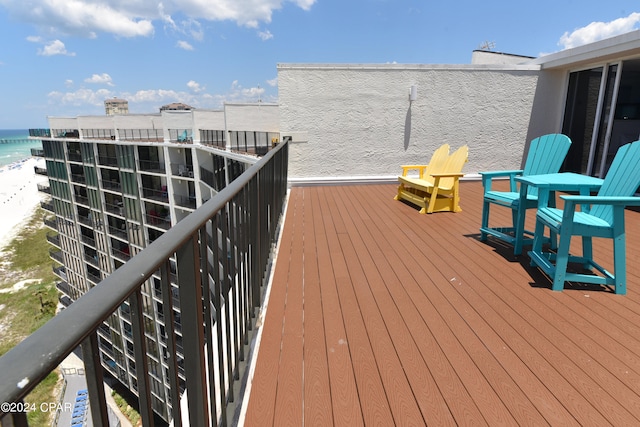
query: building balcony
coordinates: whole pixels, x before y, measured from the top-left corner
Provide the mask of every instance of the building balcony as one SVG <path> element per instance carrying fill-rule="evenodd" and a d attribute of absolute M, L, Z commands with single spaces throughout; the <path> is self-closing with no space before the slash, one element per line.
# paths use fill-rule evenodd
<path fill-rule="evenodd" d="M 71 174 L 71 181 L 75 183 L 84 184 L 86 184 L 86 179 L 84 175 L 78 174 Z"/>
<path fill-rule="evenodd" d="M 67 282 L 59 282 L 56 284 L 56 288 L 65 295 L 70 296 L 71 296 L 71 290 Z"/>
<path fill-rule="evenodd" d="M 117 201 L 114 203 L 105 202 L 105 210 L 110 213 L 122 216 L 124 215 L 124 209 L 122 201 Z"/>
<path fill-rule="evenodd" d="M 174 176 L 185 177 L 193 178 L 194 176 L 193 172 L 193 168 L 191 165 L 183 164 L 171 164 L 171 171 Z"/>
<path fill-rule="evenodd" d="M 46 167 L 34 166 L 34 170 L 35 174 L 45 176 L 47 176 L 47 171 Z"/>
<path fill-rule="evenodd" d="M 195 196 L 188 196 L 176 194 L 174 194 L 174 203 L 178 206 L 185 208 L 191 209 L 195 209 L 196 207 L 196 200 Z"/>
<path fill-rule="evenodd" d="M 108 228 L 108 233 L 111 235 L 124 240 L 126 241 L 127 239 L 127 230 L 124 228 L 121 228 L 109 225 Z M 123 226 L 124 227 L 124 223 Z"/>
<path fill-rule="evenodd" d="M 606 287 L 569 283 L 563 292 L 553 292 L 546 276 L 530 266 L 527 255 L 513 256 L 513 249 L 496 241 L 479 241 L 483 190 L 479 181 L 463 181 L 461 187 L 463 212 L 420 215 L 415 207 L 394 200 L 396 185 L 291 187 L 272 273 L 268 306 L 260 331 L 259 347 L 243 349 L 246 359 L 256 363 L 249 391 L 236 405 L 246 410 L 238 425 L 302 425 L 307 418 L 320 425 L 378 424 L 383 425 L 552 424 L 635 425 L 640 416 L 637 366 L 640 359 L 640 292 L 633 291 L 640 282 L 640 264 L 627 262 L 629 294 L 619 297 Z M 234 304 L 232 294 L 195 293 L 193 283 L 201 283 L 199 271 L 221 279 L 220 288 L 233 289 L 236 277 L 254 270 L 226 247 L 242 247 L 239 241 L 229 244 L 223 239 L 211 248 L 216 263 L 199 263 L 199 238 L 186 239 L 203 226 L 186 217 L 83 298 L 56 317 L 55 322 L 75 321 L 74 310 L 82 310 L 84 299 L 103 298 L 106 309 L 96 319 L 118 310 L 123 296 L 162 268 L 160 284 L 167 332 L 163 338 L 170 348 L 178 348 L 178 336 L 168 320 L 173 314 L 168 258 L 178 251 L 176 281 L 179 286 L 183 334 L 181 348 L 197 349 L 185 355 L 184 370 L 172 364 L 170 378 L 185 374 L 189 399 L 207 408 L 205 363 L 206 355 L 191 333 L 203 325 L 196 303 L 211 304 L 213 317 L 229 315 L 225 307 Z M 628 261 L 640 252 L 640 212 L 626 210 Z M 614 265 L 608 241 L 593 241 L 606 269 Z M 495 208 L 493 220 L 509 224 L 512 212 Z M 138 298 L 129 298 L 132 313 L 143 310 Z M 195 426 L 209 415 L 186 414 Z M 191 242 L 184 247 L 171 246 L 178 236 Z M 130 334 L 134 341 L 144 328 L 134 326 Z M 497 191 L 507 189 L 508 181 L 494 183 Z M 145 394 L 149 388 L 140 379 L 137 389 Z M 244 294 L 250 302 L 263 292 Z M 530 214 L 526 227 L 532 229 L 534 218 Z M 214 228 L 227 222 L 215 217 Z M 165 251 L 156 259 L 149 254 L 154 251 Z M 223 366 L 223 382 L 229 378 Z M 46 330 L 34 337 L 44 338 Z"/>
<path fill-rule="evenodd" d="M 69 152 L 67 153 L 68 159 L 71 163 L 72 162 L 82 163 L 83 160 L 80 152 Z"/>
<path fill-rule="evenodd" d="M 102 279 L 98 273 L 92 273 L 90 270 L 87 274 L 87 278 L 95 285 L 98 285 L 102 280 Z"/>
<path fill-rule="evenodd" d="M 83 243 L 88 245 L 95 249 L 96 247 L 96 243 L 94 238 L 88 235 L 84 234 L 84 232 L 80 234 L 80 239 Z"/>
<path fill-rule="evenodd" d="M 118 165 L 118 161 L 117 157 L 113 156 L 103 155 L 99 155 L 98 157 L 99 165 L 102 166 L 117 167 Z"/>
<path fill-rule="evenodd" d="M 112 255 L 118 259 L 124 262 L 127 262 L 131 257 L 128 247 L 124 247 L 126 248 L 120 249 L 112 248 Z"/>
<path fill-rule="evenodd" d="M 49 251 L 50 258 L 60 263 L 64 263 L 64 258 L 60 249 L 54 248 L 50 248 Z"/>
<path fill-rule="evenodd" d="M 42 149 L 37 149 L 33 148 L 29 151 L 31 151 L 31 155 L 35 157 L 45 157 L 44 150 Z"/>
<path fill-rule="evenodd" d="M 42 201 L 40 204 L 42 208 L 51 213 L 55 213 L 54 207 L 52 202 L 50 201 Z"/>
<path fill-rule="evenodd" d="M 154 173 L 165 174 L 165 167 L 164 162 L 144 160 L 139 160 L 139 167 L 140 171 L 145 172 L 150 172 Z"/>
<path fill-rule="evenodd" d="M 58 229 L 57 220 L 54 218 L 45 218 L 43 222 L 44 222 L 45 225 L 53 230 L 57 231 Z"/>
<path fill-rule="evenodd" d="M 85 252 L 84 256 L 84 260 L 95 267 L 99 268 L 99 264 L 98 257 L 97 253 L 89 253 Z"/>
<path fill-rule="evenodd" d="M 46 129 L 42 128 L 40 129 L 29 129 L 29 136 L 35 138 L 49 138 L 51 137 L 51 133 L 50 129 Z"/>
<path fill-rule="evenodd" d="M 149 212 L 151 213 L 145 214 L 146 222 L 147 224 L 164 230 L 168 230 L 171 226 L 171 219 L 169 215 L 162 217 L 154 211 Z"/>
<path fill-rule="evenodd" d="M 66 295 L 62 294 L 60 294 L 59 298 L 59 302 L 61 303 L 63 307 L 67 308 L 68 307 L 72 304 L 72 301 L 70 297 Z"/>
<path fill-rule="evenodd" d="M 528 256 L 513 256 L 513 249 L 495 241 L 479 241 L 483 190 L 479 181 L 461 182 L 462 212 L 420 215 L 415 207 L 394 200 L 396 185 L 292 187 L 271 279 L 268 306 L 260 332 L 260 345 L 244 355 L 256 364 L 249 391 L 237 405 L 247 409 L 239 425 L 303 425 L 308 418 L 320 425 L 378 424 L 385 425 L 552 424 L 635 425 L 640 415 L 637 366 L 640 359 L 640 293 L 633 289 L 640 281 L 640 264 L 631 261 L 640 250 L 640 212 L 626 210 L 629 293 L 621 297 L 605 287 L 572 283 L 562 292 L 552 292 L 547 277 L 529 265 Z M 212 277 L 222 277 L 222 288 L 233 285 L 234 270 L 243 262 L 221 242 L 210 268 Z M 194 283 L 194 273 L 204 264 L 194 261 L 200 242 L 196 240 L 179 251 L 177 270 L 177 284 Z M 126 288 L 119 281 L 130 267 L 132 275 L 156 274 L 157 264 L 143 269 L 147 248 L 102 283 L 113 292 Z M 185 354 L 184 372 L 189 387 L 193 378 L 204 378 L 205 355 L 198 350 Z M 188 319 L 196 311 L 181 307 L 185 349 L 202 349 L 191 341 L 192 324 L 202 325 L 202 318 Z M 189 236 L 190 215 L 160 237 L 151 250 L 158 250 L 177 236 Z M 608 242 L 594 240 L 594 250 L 602 255 L 604 268 L 614 264 Z M 193 295 L 193 287 L 180 287 L 180 304 L 209 299 L 208 293 Z M 509 224 L 512 213 L 495 209 L 493 220 Z M 215 297 L 210 300 L 218 316 L 225 315 L 225 304 Z M 165 308 L 171 307 L 169 283 L 161 283 Z M 188 397 L 207 408 L 207 399 L 188 388 Z M 177 342 L 175 331 L 169 330 L 166 341 Z M 114 294 L 112 310 L 118 310 L 120 299 Z M 507 181 L 495 183 L 497 191 L 507 187 Z M 533 228 L 533 215 L 529 215 L 526 228 Z M 185 257 L 195 271 L 185 270 Z M 138 381 L 138 390 L 146 390 L 143 381 Z M 172 310 L 164 311 L 165 321 Z"/>
<path fill-rule="evenodd" d="M 88 196 L 79 194 L 74 194 L 76 203 L 80 204 L 86 207 L 90 207 Z"/>
<path fill-rule="evenodd" d="M 47 232 L 46 237 L 47 241 L 53 245 L 54 245 L 59 248 L 61 247 L 60 241 L 60 237 L 58 233 Z"/>
<path fill-rule="evenodd" d="M 59 277 L 64 281 L 66 282 L 67 280 L 66 268 L 62 265 L 60 265 L 54 264 L 52 269 L 53 273 Z"/>
<path fill-rule="evenodd" d="M 51 194 L 51 189 L 49 185 L 41 184 L 37 184 L 37 187 L 38 191 L 39 191 L 46 194 Z"/>
<path fill-rule="evenodd" d="M 513 257 L 513 249 L 496 242 L 479 242 L 479 230 L 482 209 L 482 185 L 478 182 L 462 182 L 461 188 L 463 212 L 422 215 L 412 206 L 393 200 L 396 185 L 292 188 L 273 283 L 244 425 L 301 425 L 309 418 L 319 425 L 368 424 L 461 425 L 505 422 L 511 425 L 590 423 L 633 424 L 640 410 L 628 410 L 640 401 L 636 380 L 627 377 L 640 358 L 640 340 L 635 330 L 640 318 L 640 292 L 620 298 L 604 287 L 573 284 L 562 292 L 551 292 L 548 278 L 529 265 L 528 256 Z M 628 253 L 640 253 L 640 212 L 626 211 Z M 629 283 L 640 284 L 640 265 L 628 262 Z M 494 209 L 501 222 L 511 223 L 511 211 Z M 612 253 L 604 241 L 599 253 Z M 528 218 L 528 227 L 534 227 L 533 218 Z M 289 393 L 276 393 L 285 386 Z"/>
<path fill-rule="evenodd" d="M 166 187 L 162 188 L 152 188 L 142 187 L 142 197 L 150 200 L 168 203 L 168 193 Z"/>
<path fill-rule="evenodd" d="M 102 179 L 101 181 L 103 189 L 112 191 L 117 192 L 121 192 L 121 184 L 119 181 L 113 180 Z"/>

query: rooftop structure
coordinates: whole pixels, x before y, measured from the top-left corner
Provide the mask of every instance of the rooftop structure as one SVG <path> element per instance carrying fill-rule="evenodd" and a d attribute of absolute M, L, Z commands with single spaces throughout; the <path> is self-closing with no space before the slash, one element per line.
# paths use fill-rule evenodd
<path fill-rule="evenodd" d="M 104 101 L 106 115 L 112 115 L 129 114 L 128 101 L 123 99 L 116 98 L 112 98 Z"/>
<path fill-rule="evenodd" d="M 189 111 L 194 109 L 194 108 L 186 104 L 182 103 L 169 103 L 171 104 L 163 105 L 160 109 L 160 111 Z"/>

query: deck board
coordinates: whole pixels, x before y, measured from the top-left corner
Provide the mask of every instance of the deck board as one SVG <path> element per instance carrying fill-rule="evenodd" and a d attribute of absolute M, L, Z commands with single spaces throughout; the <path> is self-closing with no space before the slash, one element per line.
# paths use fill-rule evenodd
<path fill-rule="evenodd" d="M 514 256 L 511 248 L 491 239 L 483 243 L 478 238 L 483 196 L 480 182 L 461 182 L 461 212 L 420 215 L 414 206 L 393 200 L 395 185 L 294 187 L 291 191 L 244 421 L 246 426 L 283 425 L 582 425 L 638 425 L 640 419 L 640 212 L 627 211 L 627 253 L 628 295 L 622 296 L 592 285 L 571 284 L 562 292 L 552 292 L 548 278 L 528 264 L 528 255 Z M 594 239 L 594 252 L 605 267 L 613 264 L 610 241 Z M 493 224 L 508 225 L 510 211 L 493 206 L 491 218 Z M 527 229 L 533 229 L 534 212 L 527 214 Z M 571 249 L 580 249 L 576 240 Z"/>

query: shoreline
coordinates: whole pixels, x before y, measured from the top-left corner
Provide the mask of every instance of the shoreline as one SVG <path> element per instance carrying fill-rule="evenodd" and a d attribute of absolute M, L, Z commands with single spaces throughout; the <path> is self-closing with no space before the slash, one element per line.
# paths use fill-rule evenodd
<path fill-rule="evenodd" d="M 0 167 L 0 250 L 5 248 L 33 216 L 37 208 L 47 195 L 39 191 L 37 185 L 48 183 L 48 177 L 35 174 L 34 166 L 46 167 L 44 159 L 33 157 L 29 157 L 13 163 Z"/>

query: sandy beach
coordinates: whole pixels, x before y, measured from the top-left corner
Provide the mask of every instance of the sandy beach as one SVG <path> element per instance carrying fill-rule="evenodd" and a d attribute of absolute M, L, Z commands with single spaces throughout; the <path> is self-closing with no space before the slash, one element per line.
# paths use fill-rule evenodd
<path fill-rule="evenodd" d="M 22 161 L 0 168 L 0 248 L 5 247 L 34 214 L 41 201 L 46 199 L 46 194 L 37 190 L 37 184 L 48 184 L 47 176 L 37 175 L 34 170 L 35 166 L 45 167 L 45 159 L 37 158 L 30 158 Z"/>

